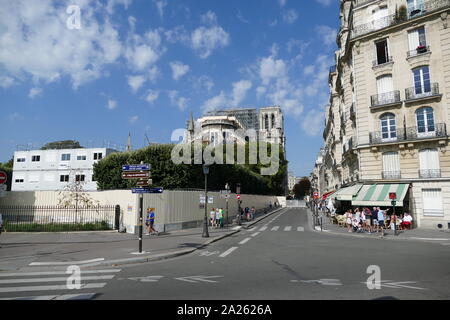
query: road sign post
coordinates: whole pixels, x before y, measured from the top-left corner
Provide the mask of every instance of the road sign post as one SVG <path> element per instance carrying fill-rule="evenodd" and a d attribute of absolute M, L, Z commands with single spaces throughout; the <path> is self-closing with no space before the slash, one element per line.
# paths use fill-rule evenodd
<path fill-rule="evenodd" d="M 391 219 L 391 223 L 394 223 L 394 235 L 397 236 L 397 229 L 396 225 L 397 223 L 397 219 L 395 211 L 396 202 L 397 196 L 396 198 L 396 193 L 389 193 L 389 197 L 392 201 L 391 203 L 393 207 L 393 217 Z M 395 216 L 395 220 L 394 218 Z M 395 221 L 392 221 L 393 220 Z"/>

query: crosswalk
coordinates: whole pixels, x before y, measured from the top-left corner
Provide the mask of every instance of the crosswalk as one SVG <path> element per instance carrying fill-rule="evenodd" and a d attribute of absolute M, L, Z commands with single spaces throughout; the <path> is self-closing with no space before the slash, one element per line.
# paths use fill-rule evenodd
<path fill-rule="evenodd" d="M 263 226 L 258 228 L 253 228 L 250 230 L 248 231 L 255 232 L 262 232 L 266 231 L 277 232 L 277 231 L 282 232 L 290 232 L 294 231 L 299 232 L 304 232 L 305 230 L 305 228 L 301 226 L 296 226 L 298 227 L 292 226 L 272 226 L 270 227 L 266 225 Z"/>
<path fill-rule="evenodd" d="M 94 298 L 98 293 L 98 289 L 104 288 L 107 284 L 107 281 L 112 280 L 122 269 L 82 269 L 82 265 L 76 265 L 74 261 L 72 265 L 65 267 L 61 267 L 62 263 L 56 263 L 52 265 L 48 263 L 35 263 L 29 265 L 34 267 L 40 266 L 39 272 L 34 269 L 15 272 L 0 272 L 0 300 L 89 300 Z M 41 268 L 45 265 L 44 269 Z"/>

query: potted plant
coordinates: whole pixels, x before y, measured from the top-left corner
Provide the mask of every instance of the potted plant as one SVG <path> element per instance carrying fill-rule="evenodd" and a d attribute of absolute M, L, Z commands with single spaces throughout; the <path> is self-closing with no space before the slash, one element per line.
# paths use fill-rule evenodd
<path fill-rule="evenodd" d="M 427 47 L 425 45 L 421 44 L 419 44 L 419 45 L 416 50 L 417 50 L 418 55 L 419 54 L 427 52 Z"/>

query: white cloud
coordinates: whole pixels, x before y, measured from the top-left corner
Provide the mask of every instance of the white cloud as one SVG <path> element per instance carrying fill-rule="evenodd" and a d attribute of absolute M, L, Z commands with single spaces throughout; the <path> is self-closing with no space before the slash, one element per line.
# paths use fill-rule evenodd
<path fill-rule="evenodd" d="M 204 75 L 194 79 L 193 84 L 194 89 L 195 89 L 198 91 L 202 91 L 207 90 L 205 91 L 210 92 L 212 88 L 213 88 L 215 84 L 213 80 L 208 76 Z"/>
<path fill-rule="evenodd" d="M 305 75 L 309 75 L 313 74 L 315 70 L 315 66 L 313 65 L 309 65 L 305 67 L 303 71 L 304 76 Z"/>
<path fill-rule="evenodd" d="M 10 87 L 14 85 L 15 83 L 15 82 L 14 78 L 6 76 L 2 76 L 1 78 L 0 76 L 0 87 L 5 89 Z"/>
<path fill-rule="evenodd" d="M 324 45 L 329 46 L 335 44 L 336 44 L 337 30 L 325 25 L 320 25 L 315 28 L 317 33 L 321 38 Z"/>
<path fill-rule="evenodd" d="M 295 22 L 298 18 L 298 14 L 296 10 L 292 9 L 291 9 L 287 11 L 283 14 L 283 21 L 289 24 L 291 24 Z"/>
<path fill-rule="evenodd" d="M 323 111 L 317 110 L 310 110 L 303 119 L 301 125 L 306 134 L 310 136 L 315 136 L 319 135 L 323 127 L 323 120 L 325 116 L 325 112 L 322 110 Z"/>
<path fill-rule="evenodd" d="M 133 117 L 129 118 L 129 123 L 132 124 L 133 124 L 139 120 L 139 116 L 135 115 L 137 116 L 131 116 Z"/>
<path fill-rule="evenodd" d="M 129 19 L 132 31 L 128 38 L 127 45 L 125 52 L 125 56 L 131 68 L 136 71 L 142 71 L 147 70 L 156 63 L 165 52 L 166 50 L 161 44 L 161 38 L 159 30 L 149 30 L 142 36 L 134 33 L 134 24 L 136 23 L 136 19 L 132 17 Z"/>
<path fill-rule="evenodd" d="M 267 88 L 263 87 L 264 86 L 259 86 L 259 88 L 258 86 L 256 90 L 257 96 L 258 101 L 260 98 L 261 100 L 261 97 L 265 95 L 267 91 Z"/>
<path fill-rule="evenodd" d="M 276 59 L 272 56 L 268 56 L 270 57 L 263 58 L 260 63 L 259 68 L 259 74 L 262 80 L 264 85 L 267 85 L 272 79 L 277 78 L 285 77 L 287 72 L 286 65 L 284 61 L 280 59 Z"/>
<path fill-rule="evenodd" d="M 107 108 L 110 110 L 113 110 L 117 108 L 117 101 L 110 99 L 109 99 L 107 104 Z"/>
<path fill-rule="evenodd" d="M 134 93 L 146 82 L 146 77 L 141 75 L 136 75 L 138 76 L 128 76 L 128 83 Z"/>
<path fill-rule="evenodd" d="M 286 5 L 287 1 L 288 0 L 278 0 L 280 6 L 283 7 Z"/>
<path fill-rule="evenodd" d="M 116 62 L 121 55 L 122 47 L 117 31 L 110 22 L 110 17 L 104 9 L 90 2 L 83 2 L 82 19 L 82 28 L 71 30 L 66 27 L 67 13 L 61 9 L 62 5 L 53 1 L 36 1 L 16 0 L 14 1 L 3 1 L 0 10 L 0 29 L 2 33 L 0 40 L 0 65 L 6 72 L 8 76 L 26 81 L 29 76 L 33 81 L 54 82 L 63 77 L 70 77 L 74 89 L 87 82 L 102 77 L 106 66 Z"/>
<path fill-rule="evenodd" d="M 174 80 L 178 80 L 184 76 L 185 74 L 189 72 L 190 68 L 188 65 L 184 65 L 182 62 L 176 61 L 169 64 L 172 70 L 172 76 Z"/>
<path fill-rule="evenodd" d="M 243 80 L 238 82 L 233 83 L 233 87 L 232 100 L 231 102 L 234 107 L 238 107 L 240 103 L 244 100 L 247 94 L 248 90 L 250 90 L 252 86 L 252 82 L 247 80 Z"/>
<path fill-rule="evenodd" d="M 29 97 L 29 98 L 33 99 L 38 96 L 41 95 L 42 91 L 42 89 L 40 88 L 38 88 L 34 87 L 36 88 L 31 88 L 28 95 Z"/>
<path fill-rule="evenodd" d="M 206 101 L 202 106 L 202 111 L 206 112 L 214 110 L 221 108 L 226 108 L 228 104 L 228 100 L 225 93 L 223 91 L 218 95 Z"/>
<path fill-rule="evenodd" d="M 187 104 L 189 101 L 190 100 L 184 97 L 179 97 L 179 95 L 178 91 L 174 90 L 170 90 L 172 91 L 168 91 L 168 96 L 170 100 L 172 105 L 177 106 L 180 111 L 184 111 L 187 107 Z"/>
<path fill-rule="evenodd" d="M 167 1 L 163 0 L 159 0 L 161 1 L 154 1 L 158 11 L 159 16 L 162 18 L 163 18 L 164 14 L 164 9 L 167 5 L 168 4 Z"/>
<path fill-rule="evenodd" d="M 149 104 L 153 104 L 159 97 L 159 91 L 157 91 L 149 90 L 145 98 L 145 102 L 146 100 Z"/>
<path fill-rule="evenodd" d="M 325 6 L 329 6 L 332 2 L 333 0 L 314 0 L 317 2 Z M 335 1 L 337 0 L 334 0 Z"/>
<path fill-rule="evenodd" d="M 211 25 L 207 27 L 202 26 L 194 30 L 191 35 L 190 40 L 191 47 L 197 52 L 201 59 L 205 59 L 209 57 L 214 50 L 228 46 L 230 42 L 230 36 L 222 27 L 218 25 L 217 21 L 217 17 L 214 12 L 208 11 L 208 13 L 202 16 L 202 22 Z"/>

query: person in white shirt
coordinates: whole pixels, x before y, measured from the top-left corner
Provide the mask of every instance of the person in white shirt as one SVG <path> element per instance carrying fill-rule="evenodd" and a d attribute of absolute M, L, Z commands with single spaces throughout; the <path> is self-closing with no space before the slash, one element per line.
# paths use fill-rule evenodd
<path fill-rule="evenodd" d="M 401 224 L 401 227 L 404 229 L 408 228 L 409 229 L 411 228 L 413 219 L 411 215 L 408 214 L 410 213 L 405 213 Z"/>

